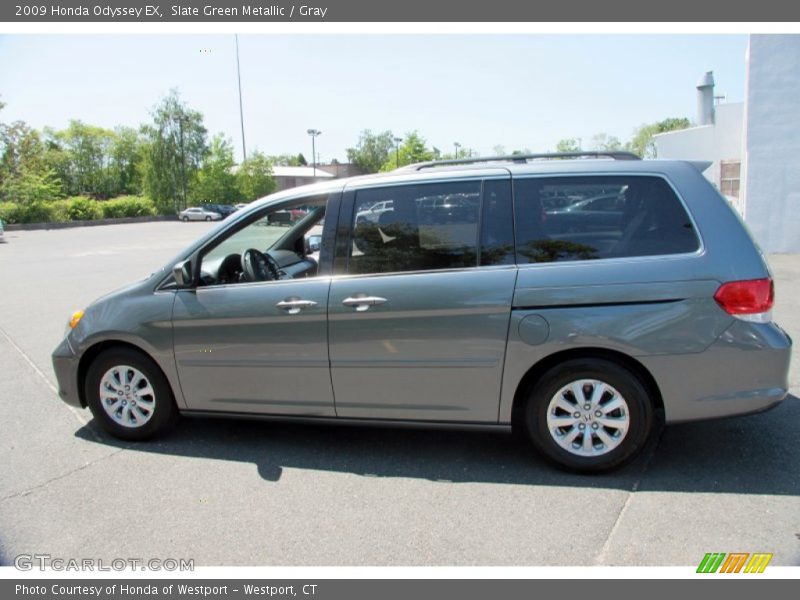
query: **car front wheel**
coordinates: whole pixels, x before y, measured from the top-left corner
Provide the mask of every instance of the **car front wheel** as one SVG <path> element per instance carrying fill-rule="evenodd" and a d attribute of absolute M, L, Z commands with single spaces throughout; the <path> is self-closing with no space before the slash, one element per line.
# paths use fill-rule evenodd
<path fill-rule="evenodd" d="M 142 353 L 126 347 L 104 351 L 89 367 L 85 381 L 85 398 L 94 417 L 107 432 L 116 437 L 127 440 L 143 440 L 165 432 L 173 425 L 179 415 L 171 389 L 164 375 L 155 363 Z"/>
<path fill-rule="evenodd" d="M 621 365 L 604 359 L 585 358 L 566 361 L 546 372 L 531 388 L 525 408 L 524 427 L 533 444 L 548 458 L 560 466 L 570 470 L 584 472 L 600 472 L 616 468 L 633 459 L 643 448 L 653 427 L 653 407 L 646 387 L 636 375 Z"/>

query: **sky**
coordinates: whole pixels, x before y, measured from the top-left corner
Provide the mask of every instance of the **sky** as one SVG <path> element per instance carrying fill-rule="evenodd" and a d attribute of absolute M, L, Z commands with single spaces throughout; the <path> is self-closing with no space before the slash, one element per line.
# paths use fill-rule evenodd
<path fill-rule="evenodd" d="M 391 131 L 400 136 L 415 129 L 433 146 L 452 153 L 454 141 L 487 156 L 497 147 L 549 151 L 563 138 L 580 138 L 587 149 L 593 135 L 603 132 L 627 142 L 637 126 L 669 117 L 695 117 L 696 83 L 705 71 L 714 70 L 717 94 L 725 94 L 730 103 L 744 100 L 746 35 L 406 35 L 263 35 L 239 36 L 246 146 L 270 154 L 311 152 L 310 127 L 323 131 L 316 141 L 320 161 L 346 160 L 345 149 L 356 144 L 360 130 Z M 0 121 L 22 120 L 35 127 L 64 128 L 72 118 L 110 128 L 120 125 L 135 127 L 150 120 L 150 109 L 174 87 L 186 103 L 203 114 L 210 134 L 222 132 L 233 142 L 238 160 L 242 157 L 234 35 L 116 35 L 0 35 L 0 100 L 8 105 L 0 114 Z"/>

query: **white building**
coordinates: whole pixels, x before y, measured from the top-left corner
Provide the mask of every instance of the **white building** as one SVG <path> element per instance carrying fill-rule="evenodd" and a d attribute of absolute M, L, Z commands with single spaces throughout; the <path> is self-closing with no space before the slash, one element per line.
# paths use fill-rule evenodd
<path fill-rule="evenodd" d="M 751 35 L 747 57 L 747 83 L 744 103 L 714 105 L 713 76 L 708 72 L 697 85 L 698 101 L 697 126 L 684 130 L 656 135 L 655 140 L 658 158 L 670 158 L 711 161 L 712 165 L 704 173 L 741 213 L 763 250 L 767 252 L 800 252 L 800 35 Z"/>

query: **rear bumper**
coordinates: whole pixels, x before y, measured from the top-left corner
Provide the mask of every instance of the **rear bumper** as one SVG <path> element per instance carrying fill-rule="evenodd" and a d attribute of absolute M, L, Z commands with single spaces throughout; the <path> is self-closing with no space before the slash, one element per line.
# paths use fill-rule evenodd
<path fill-rule="evenodd" d="M 53 366 L 58 385 L 58 392 L 61 399 L 66 403 L 73 406 L 81 408 L 85 406 L 81 401 L 78 386 L 78 374 L 79 358 L 72 349 L 67 338 L 65 338 L 54 351 L 52 355 Z"/>
<path fill-rule="evenodd" d="M 788 377 L 792 343 L 788 335 L 774 323 L 762 324 L 735 321 L 705 352 L 684 355 L 639 357 L 643 364 L 648 368 L 658 384 L 664 403 L 666 422 L 671 423 L 724 417 L 765 411 L 780 403 L 788 394 Z"/>

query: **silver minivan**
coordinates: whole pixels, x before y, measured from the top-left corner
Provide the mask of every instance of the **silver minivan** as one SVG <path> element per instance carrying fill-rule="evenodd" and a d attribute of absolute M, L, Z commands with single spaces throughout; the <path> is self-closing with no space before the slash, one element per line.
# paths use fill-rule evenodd
<path fill-rule="evenodd" d="M 284 191 L 251 204 L 232 215 L 151 276 L 107 296 L 71 316 L 67 335 L 52 355 L 61 398 L 72 406 L 89 407 L 98 423 L 114 436 L 138 441 L 165 432 L 180 414 L 214 416 L 220 414 L 314 422 L 432 424 L 442 426 L 514 428 L 557 464 L 581 472 L 616 468 L 636 455 L 659 424 L 759 412 L 777 405 L 787 394 L 791 340 L 771 319 L 773 284 L 767 265 L 739 218 L 693 162 L 640 160 L 626 153 L 585 153 L 578 155 L 536 155 L 417 164 L 387 174 L 339 180 Z M 302 215 L 288 225 L 270 216 L 279 211 Z M 373 219 L 357 218 L 378 204 L 385 208 Z M 313 230 L 318 237 L 313 253 L 306 235 Z"/>

